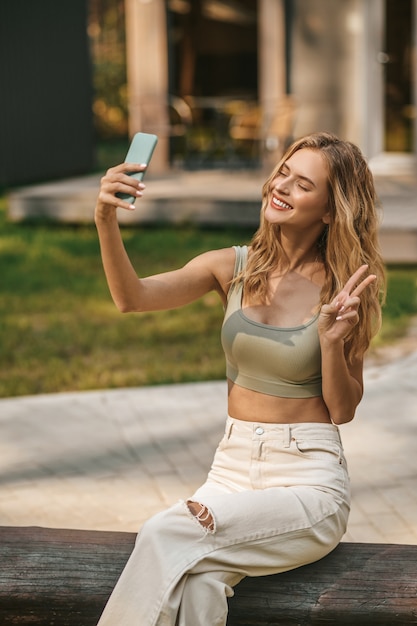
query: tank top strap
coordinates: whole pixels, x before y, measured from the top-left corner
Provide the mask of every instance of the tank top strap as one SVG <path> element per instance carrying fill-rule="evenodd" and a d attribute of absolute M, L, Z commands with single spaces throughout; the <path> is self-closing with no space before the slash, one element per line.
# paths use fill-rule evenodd
<path fill-rule="evenodd" d="M 239 274 L 245 268 L 247 260 L 248 254 L 248 246 L 233 246 L 236 254 L 235 261 L 233 278 L 236 278 Z M 229 290 L 227 298 L 229 305 L 232 299 L 236 308 L 240 308 L 243 286 L 243 282 L 239 281 L 238 283 L 234 283 Z"/>
<path fill-rule="evenodd" d="M 235 264 L 234 271 L 234 279 L 245 267 L 247 262 L 248 254 L 248 246 L 244 245 L 245 246 L 233 246 L 235 250 L 236 254 Z"/>

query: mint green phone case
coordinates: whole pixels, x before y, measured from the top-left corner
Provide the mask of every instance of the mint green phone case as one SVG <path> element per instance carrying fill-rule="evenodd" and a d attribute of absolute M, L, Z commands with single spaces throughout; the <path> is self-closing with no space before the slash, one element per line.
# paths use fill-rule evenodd
<path fill-rule="evenodd" d="M 126 163 L 149 164 L 158 140 L 157 136 L 153 134 L 143 133 L 139 132 L 134 135 L 127 154 L 125 160 Z M 123 193 L 116 193 L 118 197 L 133 204 L 136 198 L 130 195 Z M 129 174 L 138 180 L 142 180 L 146 171 L 134 172 Z"/>

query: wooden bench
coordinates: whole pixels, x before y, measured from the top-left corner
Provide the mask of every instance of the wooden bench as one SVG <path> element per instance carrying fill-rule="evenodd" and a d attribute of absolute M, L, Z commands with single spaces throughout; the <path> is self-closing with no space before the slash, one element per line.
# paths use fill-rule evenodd
<path fill-rule="evenodd" d="M 246 579 L 236 587 L 235 597 L 231 599 L 228 626 L 270 625 L 295 626 L 323 625 L 351 626 L 374 625 L 385 626 L 417 624 L 417 546 L 375 544 L 341 543 L 332 553 L 317 563 L 278 575 Z M 129 533 L 49 529 L 34 527 L 0 527 L 0 626 L 18 625 L 45 626 L 95 626 L 106 602 L 134 546 L 135 534 Z"/>

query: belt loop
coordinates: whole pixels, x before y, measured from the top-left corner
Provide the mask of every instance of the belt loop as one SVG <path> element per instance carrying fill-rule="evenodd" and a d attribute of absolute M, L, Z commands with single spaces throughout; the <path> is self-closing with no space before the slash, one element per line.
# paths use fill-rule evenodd
<path fill-rule="evenodd" d="M 227 420 L 225 432 L 226 438 L 228 439 L 230 438 L 233 427 L 233 422 L 231 418 L 229 416 L 229 419 Z"/>
<path fill-rule="evenodd" d="M 340 431 L 340 429 L 335 424 L 335 427 L 338 439 L 339 444 L 343 450 L 343 445 L 341 436 Z"/>
<path fill-rule="evenodd" d="M 290 446 L 291 437 L 290 426 L 289 424 L 284 424 L 283 427 L 283 444 L 285 448 L 289 448 Z"/>

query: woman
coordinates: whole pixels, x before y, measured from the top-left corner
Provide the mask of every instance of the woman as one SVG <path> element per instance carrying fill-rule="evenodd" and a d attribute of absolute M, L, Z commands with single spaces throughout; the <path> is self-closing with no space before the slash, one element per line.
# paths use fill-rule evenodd
<path fill-rule="evenodd" d="M 322 558 L 338 544 L 346 529 L 349 510 L 349 481 L 338 426 L 352 420 L 363 393 L 363 356 L 379 324 L 384 272 L 377 240 L 376 196 L 370 171 L 357 147 L 324 132 L 300 139 L 291 146 L 264 185 L 260 226 L 249 246 L 205 252 L 177 270 L 138 280 L 123 245 L 116 217 L 116 209 L 135 209 L 115 196 L 118 191 L 141 197 L 144 186 L 127 175 L 146 166 L 124 164 L 109 170 L 103 179 L 96 209 L 96 220 L 106 275 L 113 299 L 121 312 L 159 310 L 183 306 L 214 289 L 226 307 L 221 340 L 225 351 L 228 383 L 228 415 L 224 437 L 218 447 L 207 481 L 190 498 L 151 518 L 140 531 L 134 550 L 102 616 L 99 626 L 222 626 L 227 621 L 227 597 L 233 595 L 233 588 L 243 577 L 270 574 L 289 570 Z"/>

